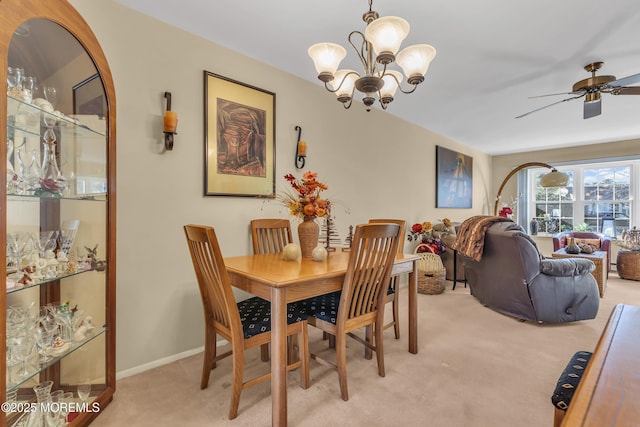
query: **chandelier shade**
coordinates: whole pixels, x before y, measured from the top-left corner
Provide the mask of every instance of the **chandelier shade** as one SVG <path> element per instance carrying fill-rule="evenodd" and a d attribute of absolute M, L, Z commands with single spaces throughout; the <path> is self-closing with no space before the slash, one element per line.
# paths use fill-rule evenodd
<path fill-rule="evenodd" d="M 315 67 L 320 79 L 324 81 L 320 76 L 333 76 L 336 72 L 340 63 L 346 56 L 346 50 L 340 45 L 333 43 L 318 43 L 313 45 L 308 49 L 308 53 L 314 60 Z M 326 80 L 327 81 L 333 80 L 332 79 Z"/>
<path fill-rule="evenodd" d="M 377 61 L 383 63 L 381 56 L 387 54 L 394 56 L 398 51 L 402 42 L 409 33 L 410 27 L 408 22 L 402 18 L 393 16 L 377 18 L 369 24 L 365 30 L 365 39 L 370 42 L 377 57 Z"/>
<path fill-rule="evenodd" d="M 402 82 L 403 76 L 399 71 L 391 70 L 387 70 L 387 74 L 382 77 L 383 86 L 380 90 L 380 95 L 381 99 L 389 98 L 392 100 L 398 88 L 400 83 Z"/>
<path fill-rule="evenodd" d="M 378 13 L 372 10 L 372 0 L 369 0 L 369 11 L 364 13 L 363 18 L 367 25 L 364 32 L 352 31 L 347 38 L 356 53 L 363 67 L 362 73 L 351 70 L 339 70 L 339 64 L 346 56 L 346 50 L 340 45 L 333 43 L 319 43 L 312 45 L 307 51 L 313 61 L 319 79 L 323 82 L 327 90 L 336 94 L 338 100 L 346 108 L 350 108 L 356 90 L 362 94 L 362 100 L 369 112 L 377 97 L 382 109 L 386 109 L 398 90 L 405 94 L 413 93 L 419 84 L 423 82 L 430 63 L 437 53 L 433 46 L 426 44 L 413 45 L 400 50 L 402 43 L 409 33 L 410 25 L 405 19 L 395 16 L 379 17 Z M 389 68 L 396 63 L 404 72 L 404 76 L 400 71 Z M 411 86 L 407 89 L 402 87 L 403 79 Z"/>
<path fill-rule="evenodd" d="M 436 50 L 431 45 L 425 44 L 419 44 L 410 46 L 402 50 L 397 56 L 397 63 L 403 70 L 409 83 L 414 79 L 418 78 L 422 80 L 428 69 L 431 62 L 436 54 Z"/>
<path fill-rule="evenodd" d="M 334 78 L 330 83 L 334 90 L 338 99 L 345 98 L 345 96 L 348 100 L 353 92 L 358 75 L 354 70 L 345 69 L 339 70 L 334 74 Z"/>

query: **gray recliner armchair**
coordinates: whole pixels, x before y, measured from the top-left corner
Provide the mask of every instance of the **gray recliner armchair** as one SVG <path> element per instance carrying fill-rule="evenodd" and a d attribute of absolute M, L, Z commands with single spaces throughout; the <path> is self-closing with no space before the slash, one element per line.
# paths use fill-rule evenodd
<path fill-rule="evenodd" d="M 599 307 L 599 295 L 596 281 L 590 273 L 596 268 L 590 260 L 578 258 L 544 259 L 539 252 L 535 243 L 520 226 L 511 222 L 498 222 L 490 226 L 485 234 L 483 255 L 479 262 L 464 256 L 465 271 L 472 295 L 485 305 L 499 312 L 521 319 L 540 322 L 559 323 L 595 318 Z"/>

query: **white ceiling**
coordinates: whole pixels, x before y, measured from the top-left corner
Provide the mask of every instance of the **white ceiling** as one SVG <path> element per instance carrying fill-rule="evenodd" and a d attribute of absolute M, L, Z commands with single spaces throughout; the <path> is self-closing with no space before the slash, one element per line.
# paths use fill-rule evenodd
<path fill-rule="evenodd" d="M 590 76 L 583 68 L 587 63 L 605 61 L 601 74 L 621 78 L 640 72 L 640 7 L 637 0 L 536 0 L 523 1 L 502 0 L 374 0 L 373 7 L 381 16 L 394 15 L 403 17 L 411 24 L 411 32 L 403 44 L 428 43 L 437 48 L 437 56 L 431 64 L 424 83 L 411 95 L 397 94 L 387 112 L 479 150 L 493 155 L 628 139 L 640 137 L 640 96 L 603 94 L 602 115 L 586 120 L 582 118 L 582 99 L 562 103 L 519 119 L 515 116 L 565 98 L 571 95 L 529 99 L 530 96 L 571 91 L 573 83 Z M 321 85 L 306 50 L 312 43 L 327 41 L 344 45 L 348 53 L 340 68 L 362 70 L 346 38 L 352 30 L 365 30 L 361 15 L 370 8 L 367 0 L 326 0 L 313 3 L 305 0 L 228 0 L 224 1 L 188 0 L 115 0 L 122 4 L 288 72 Z M 354 102 L 352 108 L 364 108 L 363 104 Z M 335 108 L 343 108 L 336 100 Z"/>

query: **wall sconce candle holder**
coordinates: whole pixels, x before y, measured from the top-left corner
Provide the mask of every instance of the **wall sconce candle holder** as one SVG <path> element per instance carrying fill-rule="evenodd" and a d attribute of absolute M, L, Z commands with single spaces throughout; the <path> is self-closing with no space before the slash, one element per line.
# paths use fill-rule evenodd
<path fill-rule="evenodd" d="M 177 134 L 177 114 L 171 110 L 171 92 L 165 92 L 164 96 L 167 100 L 167 105 L 166 112 L 164 118 L 164 125 L 165 145 L 165 149 L 170 151 L 173 147 L 174 139 L 174 135 Z"/>
<path fill-rule="evenodd" d="M 301 134 L 302 130 L 300 126 L 296 125 L 295 128 L 298 132 L 297 142 L 296 147 L 295 162 L 295 166 L 298 170 L 304 168 L 305 164 L 307 145 L 305 141 L 301 141 Z"/>

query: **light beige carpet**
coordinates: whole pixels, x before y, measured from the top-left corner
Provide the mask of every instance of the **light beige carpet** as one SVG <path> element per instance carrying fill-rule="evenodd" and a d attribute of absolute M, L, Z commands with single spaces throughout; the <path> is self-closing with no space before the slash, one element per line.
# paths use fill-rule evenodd
<path fill-rule="evenodd" d="M 300 389 L 298 371 L 289 374 L 288 399 L 289 426 L 349 426 L 514 427 L 541 427 L 553 425 L 553 408 L 550 397 L 558 377 L 572 354 L 579 349 L 593 350 L 615 303 L 640 305 L 640 282 L 619 279 L 614 271 L 609 278 L 605 297 L 600 300 L 600 310 L 597 319 L 557 325 L 544 325 L 520 321 L 497 313 L 483 306 L 460 283 L 455 291 L 451 291 L 451 282 L 447 282 L 447 290 L 441 295 L 419 295 L 419 353 L 414 355 L 407 352 L 406 305 L 406 290 L 401 290 L 401 340 L 395 340 L 391 329 L 386 331 L 385 348 L 386 378 L 378 377 L 375 361 L 362 358 L 362 346 L 353 341 L 348 356 L 348 380 L 350 401 L 341 401 L 336 373 L 311 360 L 311 387 L 306 390 Z M 212 372 L 208 390 L 199 390 L 202 358 L 201 354 L 118 381 L 114 399 L 92 426 L 271 426 L 270 382 L 243 391 L 238 417 L 230 422 L 227 418 L 230 395 L 230 359 L 223 360 Z M 317 330 L 310 327 L 311 350 L 320 350 L 326 346 Z M 251 352 L 247 363 L 259 370 L 269 366 L 259 361 L 258 349 Z"/>

